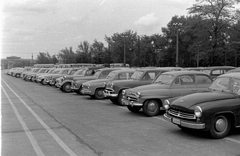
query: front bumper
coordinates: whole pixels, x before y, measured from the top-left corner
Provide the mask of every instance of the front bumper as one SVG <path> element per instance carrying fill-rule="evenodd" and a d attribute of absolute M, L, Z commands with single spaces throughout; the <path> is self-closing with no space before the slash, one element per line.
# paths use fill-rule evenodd
<path fill-rule="evenodd" d="M 168 121 L 173 123 L 174 124 L 184 127 L 194 129 L 198 129 L 200 130 L 205 128 L 205 123 L 200 123 L 192 122 L 176 118 L 170 116 L 165 113 L 164 115 L 164 119 Z"/>
<path fill-rule="evenodd" d="M 116 94 L 110 91 L 106 90 L 104 90 L 103 93 L 104 97 L 113 98 L 117 98 L 118 96 L 118 94 Z"/>
<path fill-rule="evenodd" d="M 143 103 L 142 103 L 135 101 L 130 101 L 126 99 L 122 99 L 122 104 L 128 106 L 129 105 L 133 107 L 134 106 L 143 106 Z"/>
<path fill-rule="evenodd" d="M 87 95 L 91 95 L 91 90 L 86 89 L 82 89 L 81 92 L 82 94 Z"/>

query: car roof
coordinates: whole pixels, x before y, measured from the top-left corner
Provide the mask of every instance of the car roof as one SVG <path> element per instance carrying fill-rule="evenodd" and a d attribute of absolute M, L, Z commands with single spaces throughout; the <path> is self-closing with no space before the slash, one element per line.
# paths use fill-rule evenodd
<path fill-rule="evenodd" d="M 129 72 L 127 71 L 133 72 L 137 70 L 133 68 L 124 68 L 126 69 L 121 69 L 112 71 L 112 72 L 116 73 L 125 72 Z"/>
<path fill-rule="evenodd" d="M 236 72 L 237 73 L 228 73 L 218 76 L 219 77 L 229 77 L 236 78 L 240 78 L 240 73 Z"/>
<path fill-rule="evenodd" d="M 209 75 L 207 73 L 200 71 L 187 71 L 183 70 L 185 71 L 169 71 L 162 74 L 169 74 L 177 76 L 179 75 L 188 74 L 196 74 Z"/>
<path fill-rule="evenodd" d="M 213 66 L 209 67 L 203 67 L 203 69 L 235 69 L 237 67 L 229 66 Z"/>

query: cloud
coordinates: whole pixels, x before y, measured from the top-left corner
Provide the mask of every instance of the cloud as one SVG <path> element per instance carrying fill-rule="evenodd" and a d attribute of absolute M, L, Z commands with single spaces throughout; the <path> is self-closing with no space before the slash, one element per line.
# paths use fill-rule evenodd
<path fill-rule="evenodd" d="M 134 25 L 137 25 L 146 27 L 150 27 L 154 26 L 158 24 L 159 20 L 155 15 L 155 13 L 151 13 L 147 15 L 140 18 L 136 21 L 135 20 Z"/>

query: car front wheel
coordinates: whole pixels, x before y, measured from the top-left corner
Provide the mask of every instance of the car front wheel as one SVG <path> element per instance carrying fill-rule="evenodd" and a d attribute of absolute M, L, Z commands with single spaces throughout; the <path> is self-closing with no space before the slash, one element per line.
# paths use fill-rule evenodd
<path fill-rule="evenodd" d="M 103 93 L 104 89 L 100 88 L 99 88 L 97 89 L 96 90 L 94 96 L 96 99 L 104 99 L 105 98 Z"/>
<path fill-rule="evenodd" d="M 144 102 L 143 109 L 143 113 L 144 111 L 145 115 L 150 116 L 150 117 L 155 116 L 159 113 L 160 109 L 160 107 L 157 101 L 155 100 L 146 100 L 148 101 Z"/>
<path fill-rule="evenodd" d="M 127 108 L 130 109 L 128 110 L 134 113 L 136 113 L 140 111 L 141 107 L 137 106 L 129 106 L 128 104 Z"/>
<path fill-rule="evenodd" d="M 62 91 L 67 93 L 71 92 L 71 84 L 69 83 L 65 83 L 62 87 Z"/>
<path fill-rule="evenodd" d="M 213 138 L 218 139 L 225 138 L 223 137 L 227 136 L 230 130 L 231 124 L 230 120 L 224 115 L 219 115 L 215 117 L 214 117 L 212 122 L 211 125 L 210 130 L 210 134 Z"/>

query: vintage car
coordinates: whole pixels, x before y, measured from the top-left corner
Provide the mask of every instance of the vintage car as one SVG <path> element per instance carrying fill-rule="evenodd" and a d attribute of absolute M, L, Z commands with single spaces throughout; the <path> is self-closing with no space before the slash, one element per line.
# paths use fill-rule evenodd
<path fill-rule="evenodd" d="M 133 69 L 125 68 L 127 69 L 115 70 L 109 73 L 107 77 L 105 79 L 101 79 L 91 80 L 86 82 L 82 84 L 82 88 L 81 93 L 84 95 L 89 95 L 93 98 L 99 99 L 103 99 L 105 98 L 103 94 L 103 92 L 105 88 L 106 83 L 113 80 L 125 80 L 130 79 L 131 75 L 134 73 L 135 69 Z"/>
<path fill-rule="evenodd" d="M 169 69 L 165 68 L 140 68 L 136 70 L 131 77 L 131 79 L 127 80 L 120 80 L 122 81 L 116 80 L 110 81 L 107 83 L 103 93 L 105 97 L 110 99 L 113 103 L 117 104 L 122 105 L 122 90 L 135 87 L 144 85 L 149 84 L 153 81 L 158 74 L 162 72 L 169 71 Z"/>
<path fill-rule="evenodd" d="M 61 72 L 63 73 L 52 75 L 49 82 L 50 85 L 53 86 L 56 84 L 56 79 L 61 77 L 69 75 L 72 75 L 78 70 L 82 68 L 66 68 Z"/>
<path fill-rule="evenodd" d="M 179 127 L 183 129 L 192 129 L 206 131 L 210 133 L 211 137 L 218 139 L 227 136 L 231 128 L 235 128 L 240 127 L 240 73 L 229 73 L 220 76 L 214 81 L 210 87 L 211 92 L 205 93 L 197 93 L 189 95 L 184 96 L 176 99 L 171 99 L 165 100 L 164 105 L 166 112 L 164 115 L 165 119 L 175 124 Z"/>
<path fill-rule="evenodd" d="M 32 74 L 38 73 L 41 68 L 32 68 L 32 70 L 28 72 L 26 72 L 22 78 L 23 80 L 28 81 L 29 81 L 28 76 Z"/>
<path fill-rule="evenodd" d="M 226 73 L 230 70 L 235 69 L 235 67 L 231 66 L 213 66 L 211 67 L 204 67 L 202 70 L 202 71 L 207 73 L 213 80 L 217 78 L 218 76 Z"/>
<path fill-rule="evenodd" d="M 44 83 L 43 82 L 46 77 L 51 74 L 54 73 L 55 70 L 57 70 L 57 68 L 49 68 L 47 69 L 49 70 L 44 73 L 38 73 L 36 76 L 36 80 L 35 81 L 44 85 Z"/>
<path fill-rule="evenodd" d="M 104 68 L 102 67 L 85 67 L 81 69 L 76 72 L 72 75 L 68 75 L 66 76 L 60 77 L 56 83 L 56 85 L 55 86 L 61 90 L 66 93 L 72 92 L 71 85 L 73 79 L 76 79 L 82 77 L 91 76 L 99 69 Z"/>
<path fill-rule="evenodd" d="M 40 75 L 47 72 L 49 69 L 47 68 L 41 68 L 37 73 L 33 73 L 29 74 L 28 75 L 26 79 L 29 81 L 35 81 L 36 80 L 36 76 L 39 74 Z"/>
<path fill-rule="evenodd" d="M 209 92 L 209 87 L 213 81 L 208 74 L 202 72 L 196 71 L 172 71 L 170 72 L 166 72 L 159 75 L 151 84 L 137 87 L 129 89 L 123 91 L 123 96 L 122 103 L 127 106 L 130 111 L 135 113 L 142 109 L 145 115 L 149 116 L 153 116 L 158 115 L 161 110 L 164 110 L 163 104 L 165 99 L 182 96 L 198 92 Z"/>
<path fill-rule="evenodd" d="M 123 68 L 101 68 L 103 69 L 98 69 L 94 75 L 90 76 L 81 77 L 75 78 L 73 79 L 71 85 L 71 89 L 75 91 L 78 94 L 82 95 L 82 85 L 83 83 L 91 80 L 102 79 L 106 79 L 106 78 L 111 71 L 112 73 L 112 71 L 121 69 Z"/>

